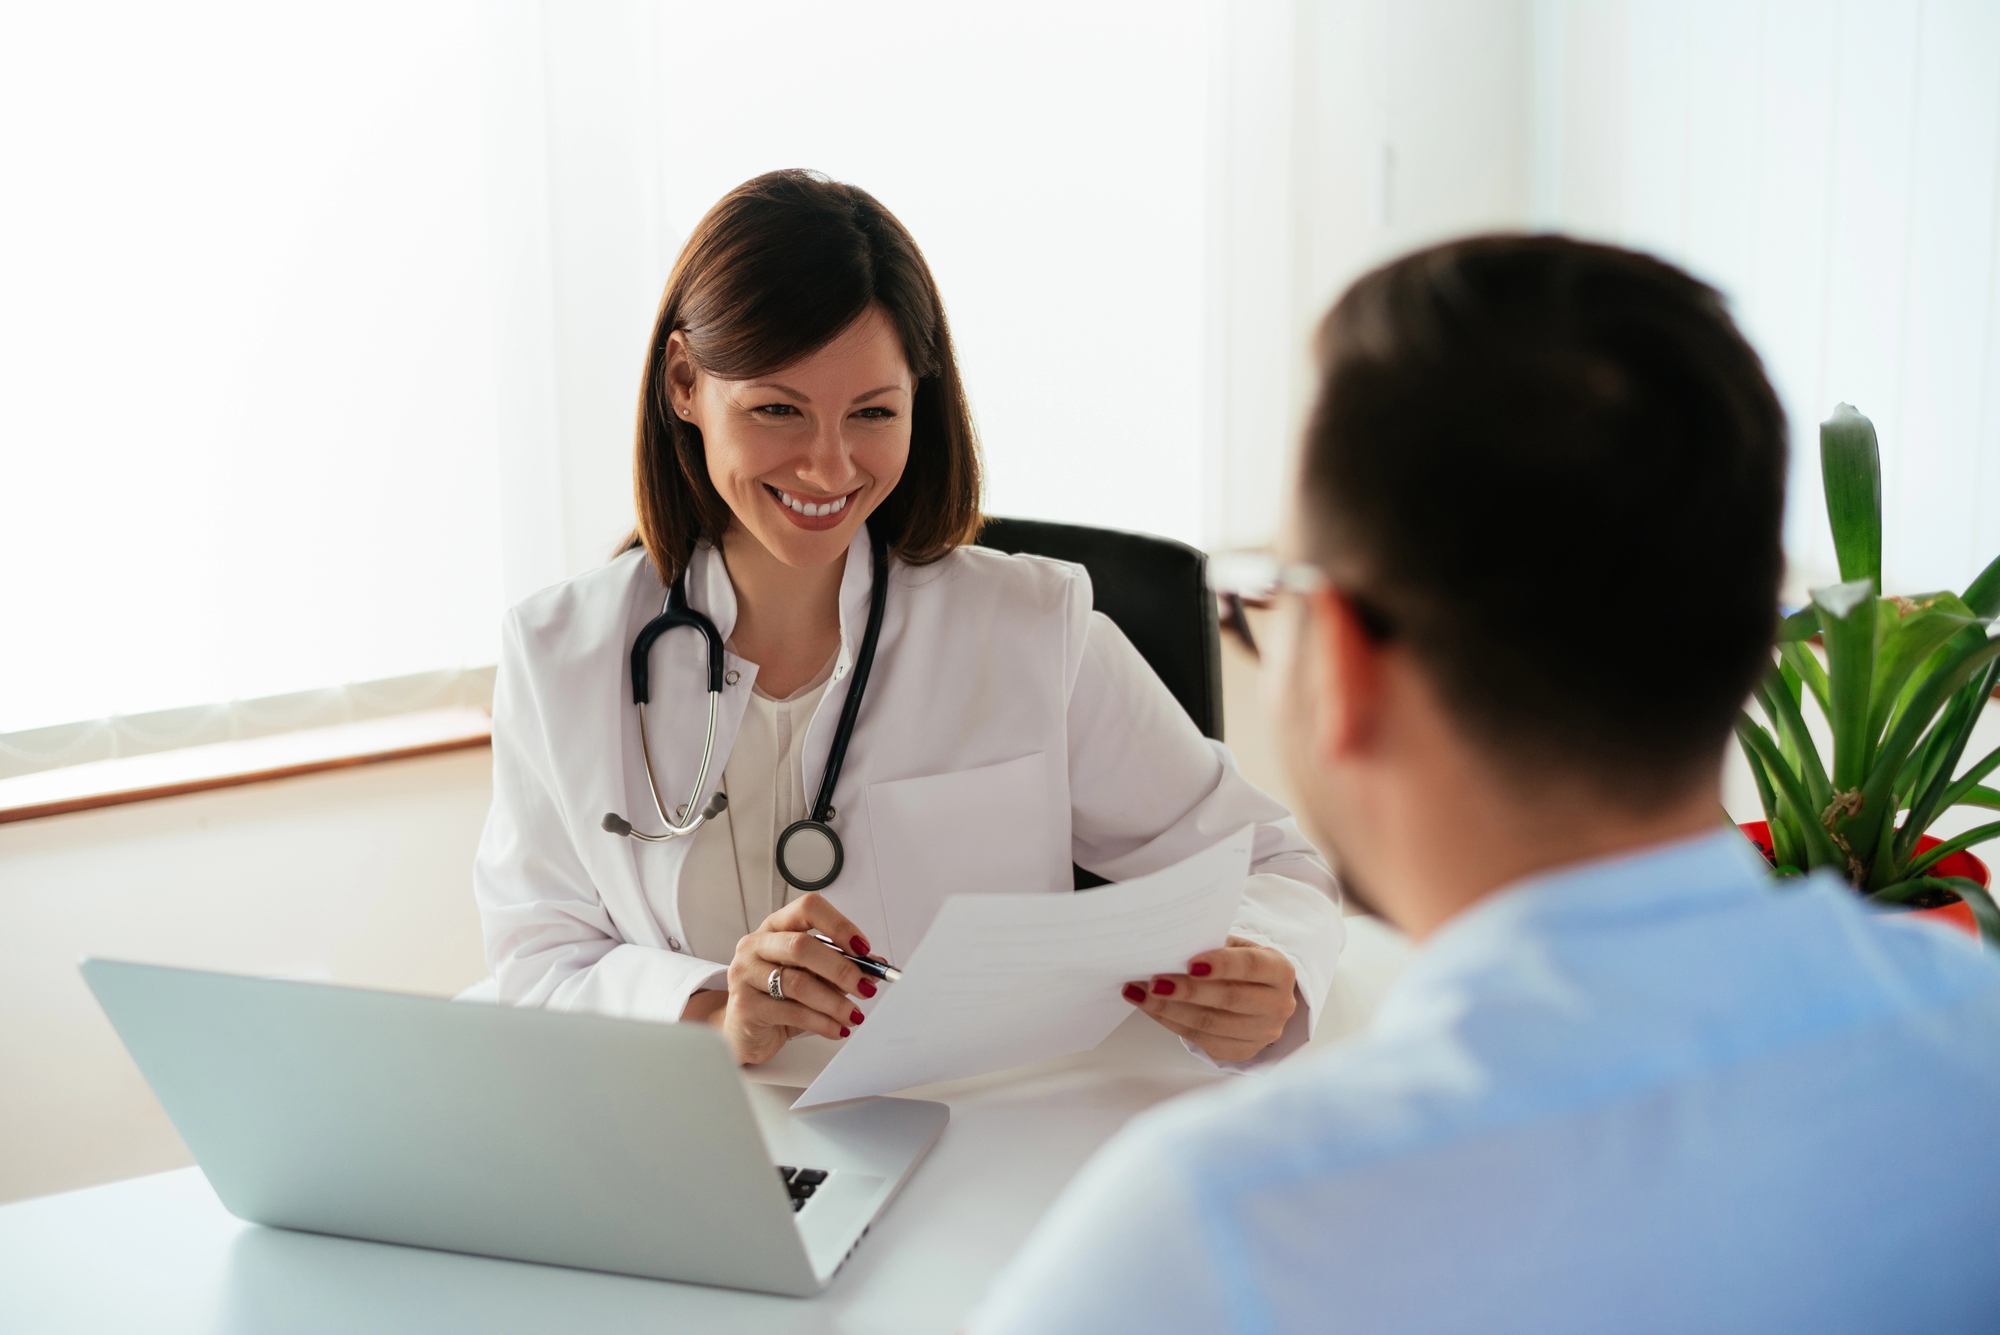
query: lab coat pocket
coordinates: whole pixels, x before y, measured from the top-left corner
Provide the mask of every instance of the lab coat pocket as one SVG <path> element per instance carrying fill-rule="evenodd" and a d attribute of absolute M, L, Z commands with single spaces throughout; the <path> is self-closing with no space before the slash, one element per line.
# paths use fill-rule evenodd
<path fill-rule="evenodd" d="M 969 771 L 872 784 L 866 789 L 874 856 L 896 959 L 908 957 L 947 896 L 965 893 L 1016 893 L 1067 890 L 1067 860 L 1051 855 L 1050 792 L 1045 755 L 1039 753 Z M 1067 849 L 1067 827 L 1055 844 Z"/>

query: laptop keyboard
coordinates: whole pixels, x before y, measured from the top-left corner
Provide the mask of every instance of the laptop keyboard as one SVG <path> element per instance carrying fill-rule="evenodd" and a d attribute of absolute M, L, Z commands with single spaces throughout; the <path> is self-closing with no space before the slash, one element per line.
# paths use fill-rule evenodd
<path fill-rule="evenodd" d="M 828 1176 L 828 1171 L 810 1168 L 799 1168 L 781 1165 L 776 1168 L 788 1191 L 794 1212 L 801 1210 Z"/>

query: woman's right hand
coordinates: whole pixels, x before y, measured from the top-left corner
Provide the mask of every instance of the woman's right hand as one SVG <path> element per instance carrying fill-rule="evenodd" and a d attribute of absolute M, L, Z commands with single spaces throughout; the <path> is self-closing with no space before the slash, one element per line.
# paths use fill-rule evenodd
<path fill-rule="evenodd" d="M 795 1035 L 807 1031 L 835 1039 L 846 1037 L 864 1018 L 850 997 L 874 997 L 877 984 L 840 953 L 806 934 L 815 928 L 857 955 L 869 955 L 869 943 L 857 928 L 817 893 L 808 893 L 767 917 L 757 929 L 741 938 L 729 969 L 725 1001 L 696 1004 L 716 993 L 695 993 L 682 1017 L 718 1026 L 740 1064 L 752 1065 L 769 1060 Z M 778 969 L 783 1000 L 770 996 L 768 984 L 772 971 Z"/>

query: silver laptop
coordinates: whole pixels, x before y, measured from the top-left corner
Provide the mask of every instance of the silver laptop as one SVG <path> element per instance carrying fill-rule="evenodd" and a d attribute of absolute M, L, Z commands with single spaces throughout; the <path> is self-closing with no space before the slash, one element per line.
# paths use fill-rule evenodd
<path fill-rule="evenodd" d="M 795 1114 L 787 1111 L 798 1090 L 745 1083 L 721 1037 L 705 1025 L 638 1022 L 90 959 L 81 972 L 228 1211 L 254 1223 L 462 1252 L 806 1297 L 824 1287 L 940 1135 L 949 1111 L 939 1103 L 879 1098 Z"/>

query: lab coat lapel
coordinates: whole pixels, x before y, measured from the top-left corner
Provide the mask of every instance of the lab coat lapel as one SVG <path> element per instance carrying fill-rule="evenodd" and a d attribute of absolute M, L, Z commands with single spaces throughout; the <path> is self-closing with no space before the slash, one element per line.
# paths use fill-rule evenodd
<path fill-rule="evenodd" d="M 577 791 L 587 795 L 569 814 L 576 842 L 604 902 L 625 941 L 664 948 L 667 935 L 646 905 L 638 857 L 641 841 L 613 836 L 600 828 L 603 814 L 616 811 L 644 830 L 658 823 L 646 786 L 630 673 L 630 648 L 640 628 L 660 610 L 664 592 L 649 560 L 640 555 L 630 581 L 621 587 L 621 601 L 594 614 L 610 624 L 577 635 L 577 642 L 592 642 L 602 647 L 575 677 L 578 687 L 550 704 L 552 720 L 559 705 L 565 713 L 586 698 L 592 702 L 590 715 L 605 743 L 598 749 L 585 746 L 561 748 L 562 753 L 583 756 L 596 749 L 600 756 L 617 756 L 617 766 L 599 765 Z M 654 700 L 663 695 L 656 650 Z M 617 684 L 612 692 L 596 683 Z"/>

